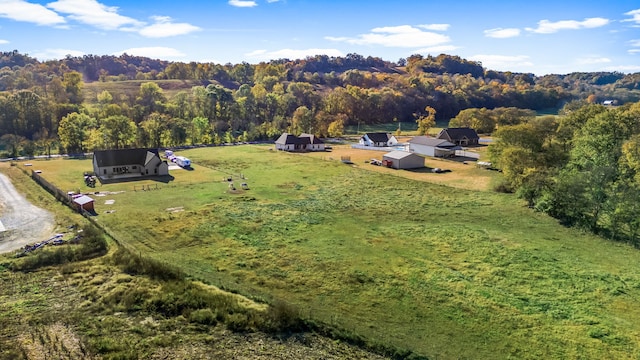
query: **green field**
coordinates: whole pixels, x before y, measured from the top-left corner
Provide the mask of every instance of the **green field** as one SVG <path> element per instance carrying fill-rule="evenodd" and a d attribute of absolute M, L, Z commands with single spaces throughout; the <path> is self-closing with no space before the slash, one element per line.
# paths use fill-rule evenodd
<path fill-rule="evenodd" d="M 640 312 L 636 304 L 640 293 L 640 251 L 560 226 L 552 219 L 532 211 L 511 195 L 466 190 L 370 171 L 363 167 L 301 155 L 276 152 L 260 145 L 195 149 L 179 152 L 194 161 L 194 171 L 171 170 L 171 182 L 138 181 L 109 184 L 90 189 L 83 186 L 82 171 L 91 171 L 91 160 L 54 160 L 33 162 L 43 176 L 65 190 L 98 191 L 106 196 L 96 197 L 97 220 L 129 248 L 181 267 L 194 278 L 265 301 L 282 300 L 295 304 L 305 317 L 351 331 L 373 343 L 408 349 L 438 359 L 471 358 L 639 358 Z M 232 176 L 238 190 L 230 192 L 226 177 Z M 238 189 L 244 180 L 251 190 Z M 116 200 L 112 205 L 105 205 L 105 200 Z"/>

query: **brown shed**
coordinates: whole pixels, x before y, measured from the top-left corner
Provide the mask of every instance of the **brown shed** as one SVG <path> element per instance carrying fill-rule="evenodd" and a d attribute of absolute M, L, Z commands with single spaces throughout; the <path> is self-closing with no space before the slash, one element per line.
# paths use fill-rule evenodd
<path fill-rule="evenodd" d="M 74 204 L 78 209 L 79 211 L 83 210 L 93 212 L 94 210 L 94 199 L 86 195 L 80 195 L 78 196 L 74 196 L 72 200 Z"/>

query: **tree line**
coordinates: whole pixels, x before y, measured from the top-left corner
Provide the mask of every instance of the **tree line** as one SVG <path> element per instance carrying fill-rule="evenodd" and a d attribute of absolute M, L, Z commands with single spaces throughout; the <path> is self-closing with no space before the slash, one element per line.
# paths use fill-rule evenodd
<path fill-rule="evenodd" d="M 605 73 L 536 76 L 527 74 L 486 70 L 478 63 L 448 55 L 428 56 L 415 55 L 395 62 L 352 54 L 342 57 L 318 56 L 295 60 L 282 59 L 256 64 L 227 64 L 170 62 L 126 55 L 67 57 L 63 59 L 41 62 L 17 51 L 0 53 L 0 133 L 5 151 L 12 155 L 50 152 L 52 147 L 62 152 L 76 152 L 113 147 L 144 146 L 170 146 L 238 141 L 272 140 L 282 132 L 312 132 L 321 136 L 339 136 L 347 125 L 419 121 L 423 130 L 434 118 L 443 119 L 459 117 L 460 124 L 470 124 L 483 132 L 492 132 L 496 125 L 468 123 L 479 118 L 473 111 L 514 108 L 536 110 L 558 107 L 573 99 L 584 99 L 596 103 L 609 98 L 621 103 L 640 100 L 639 90 L 632 86 L 635 74 Z M 190 80 L 196 85 L 168 96 L 158 84 L 164 80 Z M 83 88 L 85 82 L 115 83 L 111 90 L 89 96 Z M 134 91 L 118 91 L 118 85 L 130 80 L 139 80 L 140 86 Z M 494 120 L 499 125 L 508 124 L 511 117 L 520 115 L 508 113 Z"/>
<path fill-rule="evenodd" d="M 514 192 L 527 201 L 531 207 L 555 217 L 567 225 L 583 227 L 597 234 L 617 240 L 627 241 L 640 247 L 640 102 L 626 104 L 615 108 L 583 102 L 571 102 L 562 109 L 561 116 L 523 117 L 519 123 L 499 126 L 495 132 L 495 141 L 489 148 L 491 162 L 504 173 L 504 182 L 499 186 L 505 191 Z"/>

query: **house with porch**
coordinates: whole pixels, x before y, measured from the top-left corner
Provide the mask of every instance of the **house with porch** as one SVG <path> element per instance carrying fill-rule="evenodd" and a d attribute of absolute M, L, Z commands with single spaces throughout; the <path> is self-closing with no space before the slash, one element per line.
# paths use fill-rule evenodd
<path fill-rule="evenodd" d="M 157 149 L 150 149 L 139 148 L 135 149 L 129 149 L 107 150 L 94 151 L 93 158 L 93 169 L 95 174 L 101 181 L 128 178 L 132 178 L 150 176 L 164 176 L 169 175 L 168 165 L 166 161 L 161 160 Z"/>
<path fill-rule="evenodd" d="M 278 150 L 294 152 L 297 151 L 325 151 L 325 145 L 323 141 L 316 136 L 312 134 L 307 134 L 303 133 L 299 137 L 289 133 L 284 133 L 275 141 L 276 149 Z"/>
<path fill-rule="evenodd" d="M 474 129 L 466 127 L 460 128 L 446 128 L 441 130 L 436 138 L 446 140 L 457 145 L 463 146 L 478 145 L 479 141 L 479 137 L 477 133 Z"/>
<path fill-rule="evenodd" d="M 386 133 L 366 133 L 360 138 L 359 143 L 361 145 L 375 147 L 386 147 L 393 146 L 398 144 L 398 140 L 393 135 Z"/>

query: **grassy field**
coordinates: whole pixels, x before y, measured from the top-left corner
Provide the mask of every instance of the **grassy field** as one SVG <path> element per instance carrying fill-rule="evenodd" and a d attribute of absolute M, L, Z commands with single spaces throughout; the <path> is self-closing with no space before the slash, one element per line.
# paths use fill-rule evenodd
<path fill-rule="evenodd" d="M 10 253 L 0 255 L 0 360 L 45 359 L 317 359 L 384 359 L 380 355 L 314 333 L 302 332 L 280 334 L 272 325 L 273 314 L 287 314 L 287 308 L 277 304 L 274 308 L 202 283 L 182 279 L 181 274 L 169 265 L 142 259 L 111 243 L 109 254 L 102 253 L 88 260 L 59 259 L 58 255 L 80 250 L 87 246 L 86 237 L 78 244 L 43 248 L 25 257 L 16 258 Z M 69 232 L 68 226 L 83 227 L 89 225 L 87 220 L 59 203 L 15 167 L 0 162 L 0 170 L 11 178 L 20 192 L 27 194 L 31 201 L 54 213 L 60 225 L 58 232 Z M 253 328 L 256 321 L 269 321 L 258 329 Z M 45 265 L 42 259 L 55 260 Z"/>
<path fill-rule="evenodd" d="M 95 190 L 106 196 L 96 197 L 97 220 L 134 250 L 178 266 L 195 279 L 242 293 L 255 299 L 282 300 L 295 304 L 305 317 L 350 330 L 371 342 L 407 349 L 438 359 L 473 358 L 639 358 L 640 313 L 636 306 L 640 291 L 640 253 L 631 247 L 616 244 L 558 225 L 554 220 L 530 210 L 512 196 L 485 191 L 496 174 L 467 165 L 448 163 L 438 167 L 454 169 L 449 180 L 442 174 L 405 172 L 379 168 L 363 163 L 371 154 L 351 155 L 355 165 L 344 165 L 339 160 L 342 148 L 330 153 L 304 155 L 275 152 L 268 147 L 242 146 L 194 149 L 180 152 L 194 161 L 194 171 L 173 170 L 171 182 L 136 181 L 98 186 Z M 44 177 L 65 189 L 91 191 L 82 184 L 82 172 L 92 169 L 89 160 L 34 161 Z M 230 191 L 225 178 L 232 176 L 237 187 L 244 180 L 251 190 Z M 143 185 L 154 190 L 139 191 Z M 102 200 L 116 200 L 111 206 Z M 452 183 L 458 187 L 435 184 Z"/>

